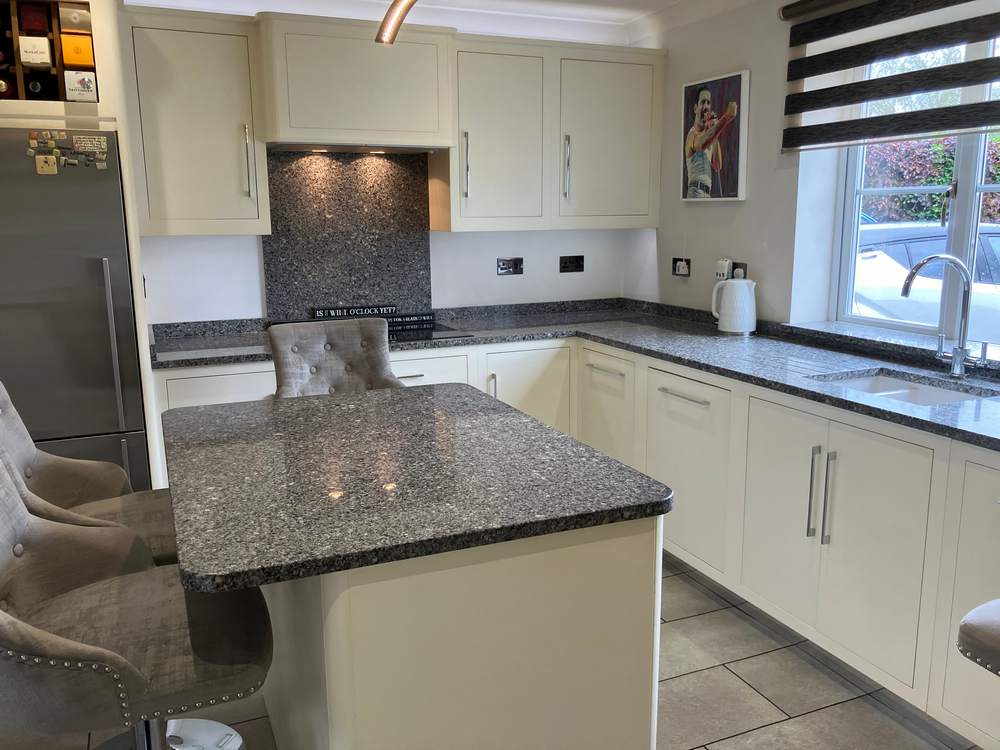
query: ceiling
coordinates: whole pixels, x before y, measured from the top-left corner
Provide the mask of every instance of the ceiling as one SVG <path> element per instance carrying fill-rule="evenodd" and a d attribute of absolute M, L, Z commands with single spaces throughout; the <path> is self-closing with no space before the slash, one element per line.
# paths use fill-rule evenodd
<path fill-rule="evenodd" d="M 619 44 L 634 44 L 637 31 L 628 27 L 678 5 L 697 4 L 705 0 L 419 0 L 407 19 L 413 23 L 454 27 L 465 33 L 493 34 Z M 381 18 L 390 0 L 125 0 L 126 4 L 177 8 L 248 15 L 267 11 L 377 20 Z"/>

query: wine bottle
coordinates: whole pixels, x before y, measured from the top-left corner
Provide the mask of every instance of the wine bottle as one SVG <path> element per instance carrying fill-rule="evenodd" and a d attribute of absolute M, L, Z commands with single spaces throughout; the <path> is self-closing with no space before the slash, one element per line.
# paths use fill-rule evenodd
<path fill-rule="evenodd" d="M 25 92 L 26 98 L 30 100 L 58 100 L 58 87 L 56 79 L 49 71 L 33 70 L 25 68 L 24 70 Z"/>
<path fill-rule="evenodd" d="M 7 99 L 17 99 L 17 94 L 16 79 L 12 69 L 8 68 L 7 70 L 0 70 L 0 100 Z"/>

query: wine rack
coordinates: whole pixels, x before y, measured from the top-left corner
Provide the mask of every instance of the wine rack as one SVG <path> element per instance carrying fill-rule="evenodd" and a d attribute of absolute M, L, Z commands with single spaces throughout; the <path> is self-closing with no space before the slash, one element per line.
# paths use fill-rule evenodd
<path fill-rule="evenodd" d="M 5 101 L 20 100 L 98 102 L 97 79 L 89 2 L 61 2 L 54 0 L 0 0 L 0 109 Z M 74 18 L 72 25 L 63 28 L 62 18 Z M 71 62 L 67 62 L 67 52 L 71 53 Z M 67 96 L 68 78 L 71 91 Z"/>

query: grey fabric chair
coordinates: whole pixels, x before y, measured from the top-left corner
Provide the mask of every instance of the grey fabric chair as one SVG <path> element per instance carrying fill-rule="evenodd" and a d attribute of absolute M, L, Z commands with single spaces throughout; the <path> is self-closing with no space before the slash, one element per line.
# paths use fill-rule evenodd
<path fill-rule="evenodd" d="M 1000 598 L 983 604 L 969 612 L 960 623 L 958 639 L 958 648 L 962 654 L 984 668 L 1000 676 Z"/>
<path fill-rule="evenodd" d="M 403 388 L 403 384 L 392 372 L 389 360 L 387 322 L 383 319 L 374 318 L 336 321 L 321 321 L 272 325 L 269 329 L 270 345 L 276 371 L 277 385 L 276 396 L 280 398 L 345 393 L 356 393 L 374 389 Z"/>
<path fill-rule="evenodd" d="M 9 454 L 9 469 L 22 478 L 32 494 L 47 502 L 29 507 L 32 513 L 55 521 L 78 523 L 81 516 L 128 526 L 145 539 L 158 563 L 167 564 L 176 562 L 176 543 L 171 500 L 168 490 L 133 492 L 124 470 L 113 463 L 64 458 L 37 449 L 2 383 L 0 383 L 0 443 Z"/>
<path fill-rule="evenodd" d="M 86 527 L 48 521 L 28 513 L 7 470 L 0 466 L 0 738 L 7 733 L 57 734 L 72 732 L 135 729 L 140 748 L 145 746 L 152 724 L 170 716 L 250 696 L 260 688 L 271 663 L 272 637 L 266 606 L 258 588 L 224 594 L 195 594 L 182 590 L 176 565 L 155 567 L 147 549 L 135 533 L 122 527 Z"/>

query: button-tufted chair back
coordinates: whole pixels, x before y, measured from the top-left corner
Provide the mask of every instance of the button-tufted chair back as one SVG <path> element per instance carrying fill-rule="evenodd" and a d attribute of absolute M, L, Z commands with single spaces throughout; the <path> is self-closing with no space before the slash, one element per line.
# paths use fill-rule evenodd
<path fill-rule="evenodd" d="M 361 392 L 367 390 L 405 387 L 392 372 L 389 360 L 387 324 L 384 319 L 357 319 L 338 321 L 321 321 L 272 325 L 269 329 L 271 349 L 276 371 L 277 398 Z"/>
<path fill-rule="evenodd" d="M 14 464 L 22 473 L 33 465 L 37 450 L 4 385 L 0 381 L 0 445 L 5 448 Z"/>

